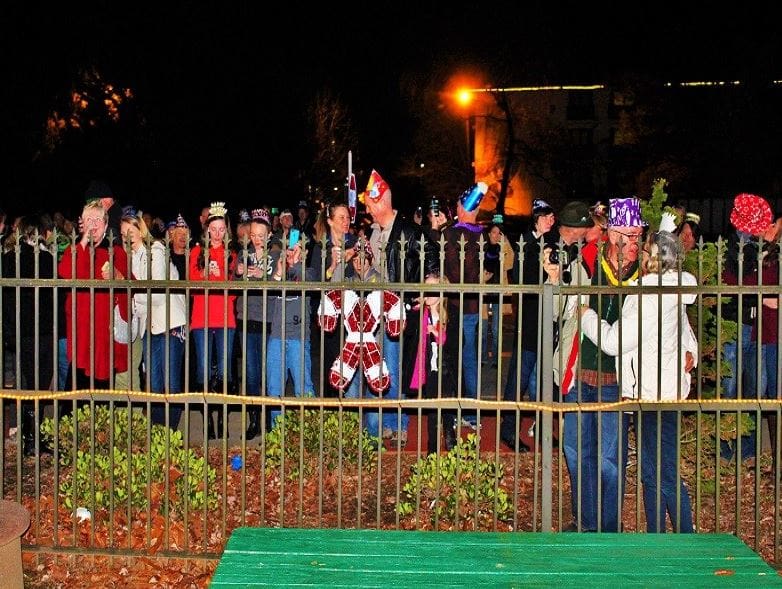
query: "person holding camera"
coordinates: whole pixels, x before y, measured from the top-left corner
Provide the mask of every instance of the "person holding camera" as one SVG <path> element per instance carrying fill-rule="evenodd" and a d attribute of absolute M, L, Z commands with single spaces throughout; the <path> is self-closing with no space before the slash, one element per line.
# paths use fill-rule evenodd
<path fill-rule="evenodd" d="M 485 183 L 480 182 L 465 190 L 457 201 L 456 224 L 442 228 L 446 220 L 441 211 L 431 211 L 432 235 L 433 240 L 437 241 L 437 232 L 442 231 L 445 252 L 444 273 L 448 281 L 453 284 L 479 284 L 483 282 L 481 263 L 481 248 L 480 241 L 484 228 L 477 223 L 479 205 L 488 188 Z M 453 356 L 460 347 L 457 342 L 461 342 L 460 356 L 449 358 L 451 367 L 460 367 L 463 375 L 462 383 L 463 391 L 458 391 L 458 396 L 473 399 L 478 399 L 478 367 L 479 313 L 480 309 L 478 293 L 452 292 L 448 297 L 448 312 L 453 321 L 448 322 L 446 339 L 451 343 L 445 352 L 446 356 Z M 464 419 L 465 425 L 472 428 L 477 428 L 477 416 L 471 411 Z M 462 340 L 459 339 L 459 329 L 462 330 Z"/>
<path fill-rule="evenodd" d="M 520 319 L 525 328 L 521 330 L 521 349 L 519 350 L 519 329 L 512 329 L 514 337 L 509 363 L 509 369 L 502 398 L 506 401 L 522 401 L 526 390 L 531 401 L 536 400 L 536 367 L 539 336 L 538 323 L 538 294 L 524 294 L 514 298 L 513 302 L 520 311 Z M 526 284 L 538 284 L 542 283 L 541 242 L 550 246 L 555 243 L 558 234 L 553 229 L 556 222 L 556 216 L 552 207 L 543 199 L 535 199 L 533 203 L 532 218 L 532 226 L 521 235 L 522 255 L 515 255 L 511 273 L 511 282 Z M 515 449 L 517 442 L 519 446 L 518 451 L 525 452 L 529 451 L 527 444 L 518 438 L 518 426 L 515 412 L 508 412 L 502 416 L 500 430 L 501 438 L 506 445 Z M 517 364 L 519 351 L 521 353 L 520 380 L 518 377 Z"/>
<path fill-rule="evenodd" d="M 618 532 L 620 528 L 629 423 L 628 416 L 619 412 L 604 412 L 599 415 L 594 412 L 567 412 L 564 419 L 563 448 L 571 482 L 571 497 L 573 514 L 576 521 L 570 528 L 585 531 Z M 613 323 L 620 316 L 622 303 L 620 294 L 601 294 L 569 296 L 564 308 L 565 318 L 560 335 L 560 349 L 571 348 L 570 353 L 557 354 L 553 361 L 561 370 L 560 387 L 564 403 L 611 403 L 621 400 L 615 360 L 586 338 L 582 338 L 576 314 L 579 302 L 587 304 L 599 314 L 600 319 Z M 570 263 L 571 283 L 608 286 L 626 286 L 639 278 L 640 249 L 644 228 L 638 198 L 610 199 L 607 241 L 598 248 L 594 242 L 582 250 L 583 264 Z M 565 269 L 549 261 L 543 265 L 552 283 L 566 283 Z M 555 300 L 555 313 L 561 308 Z"/>

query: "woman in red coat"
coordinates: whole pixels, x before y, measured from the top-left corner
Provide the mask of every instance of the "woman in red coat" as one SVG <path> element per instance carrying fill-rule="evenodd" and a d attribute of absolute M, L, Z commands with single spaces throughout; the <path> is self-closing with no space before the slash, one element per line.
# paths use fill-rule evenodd
<path fill-rule="evenodd" d="M 190 328 L 195 348 L 197 362 L 196 371 L 197 390 L 204 390 L 204 384 L 208 383 L 210 392 L 224 393 L 224 384 L 231 382 L 233 358 L 234 332 L 236 327 L 235 308 L 236 294 L 225 294 L 222 289 L 217 288 L 194 294 L 193 298 Z M 210 208 L 206 224 L 206 238 L 208 245 L 206 252 L 202 244 L 197 244 L 193 249 L 190 256 L 189 279 L 195 281 L 228 281 L 234 272 L 238 256 L 230 248 L 230 227 L 227 222 L 227 210 L 222 202 L 214 202 Z M 212 439 L 216 438 L 211 415 L 208 419 L 208 437 Z M 217 413 L 217 436 L 222 434 L 222 411 Z"/>
<path fill-rule="evenodd" d="M 127 371 L 127 345 L 114 342 L 111 321 L 115 301 L 123 311 L 127 309 L 127 296 L 125 292 L 106 288 L 94 288 L 78 287 L 69 291 L 65 300 L 65 309 L 67 332 L 67 357 L 71 364 L 71 372 L 76 374 L 75 385 L 77 389 L 87 388 L 110 389 L 112 374 Z M 111 280 L 118 272 L 123 276 L 127 274 L 127 255 L 120 245 L 111 245 L 106 236 L 108 215 L 98 200 L 85 205 L 81 216 L 82 234 L 78 242 L 67 247 L 58 265 L 58 275 L 64 279 L 82 279 Z M 73 378 L 69 377 L 67 386 L 73 386 Z M 110 253 L 113 249 L 113 258 L 110 264 Z M 75 295 L 75 310 L 73 305 Z"/>

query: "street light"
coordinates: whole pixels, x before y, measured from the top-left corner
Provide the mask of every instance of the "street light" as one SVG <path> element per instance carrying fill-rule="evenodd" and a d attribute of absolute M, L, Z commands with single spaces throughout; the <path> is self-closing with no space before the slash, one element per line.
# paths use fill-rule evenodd
<path fill-rule="evenodd" d="M 474 115 L 469 111 L 465 118 L 465 142 L 469 165 L 472 170 L 474 175 Z M 466 88 L 461 88 L 456 91 L 455 96 L 456 102 L 462 107 L 466 108 L 470 106 L 474 98 L 473 90 Z"/>

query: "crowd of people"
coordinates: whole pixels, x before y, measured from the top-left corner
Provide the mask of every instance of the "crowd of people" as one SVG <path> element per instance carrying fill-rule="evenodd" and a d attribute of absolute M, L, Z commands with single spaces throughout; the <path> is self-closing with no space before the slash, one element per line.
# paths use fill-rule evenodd
<path fill-rule="evenodd" d="M 408 218 L 395 208 L 390 184 L 374 169 L 363 196 L 365 223 L 352 218 L 347 202 L 334 201 L 311 215 L 308 201 L 300 202 L 296 214 L 260 203 L 258 208 L 239 212 L 235 233 L 225 201 L 202 208 L 199 227 L 191 228 L 181 214 L 168 223 L 130 207 L 121 207 L 105 182 L 91 182 L 77 222 L 35 214 L 17 219 L 3 241 L 2 277 L 121 281 L 104 288 L 73 283 L 56 289 L 19 284 L 3 285 L 3 355 L 12 376 L 9 386 L 22 389 L 117 389 L 172 393 L 188 390 L 282 397 L 289 379 L 295 395 L 402 398 L 479 398 L 479 365 L 505 368 L 504 401 L 539 400 L 541 332 L 554 330 L 554 380 L 562 402 L 576 404 L 637 399 L 653 401 L 687 399 L 700 352 L 686 310 L 696 296 L 676 289 L 698 284 L 694 275 L 681 271 L 685 253 L 698 246 L 698 215 L 682 210 L 664 213 L 659 229 L 649 230 L 637 198 L 617 198 L 593 205 L 570 200 L 558 211 L 541 199 L 534 200 L 531 223 L 517 242 L 504 234 L 501 215 L 487 225 L 477 222 L 486 184 L 471 185 L 456 201 L 453 219 L 440 209 Z M 623 412 L 566 411 L 560 441 L 570 477 L 574 531 L 620 531 L 631 416 Z M 651 410 L 634 415 L 648 530 L 666 531 L 666 513 L 676 531 L 693 531 L 690 501 L 678 464 L 679 412 Z M 721 313 L 741 326 L 739 339 L 724 343 L 723 356 L 734 370 L 720 382 L 722 397 L 777 397 L 777 296 L 753 296 L 726 297 Z M 782 234 L 782 218 L 775 218 L 766 199 L 744 193 L 735 199 L 722 281 L 728 284 L 779 285 L 777 241 Z M 541 324 L 541 292 L 513 296 L 512 346 L 504 351 L 501 342 L 504 290 L 508 284 L 607 287 L 594 295 L 554 289 L 554 324 Z M 457 426 L 478 428 L 478 415 L 465 410 L 459 425 L 454 410 L 427 410 L 428 452 L 455 447 Z M 371 436 L 405 445 L 409 418 L 407 412 L 363 410 L 364 426 Z M 520 436 L 517 411 L 502 412 L 500 438 L 518 453 L 531 450 Z M 31 404 L 24 404 L 20 426 L 25 454 L 34 455 L 37 417 Z M 178 428 L 182 408 L 175 404 L 153 403 L 151 422 Z M 743 459 L 752 460 L 756 447 L 754 433 L 721 449 L 727 460 L 740 445 Z M 207 415 L 208 437 L 219 438 L 227 434 L 222 408 Z M 259 409 L 250 407 L 245 439 L 253 439 L 264 430 Z M 317 392 L 313 376 L 313 357 L 325 368 L 325 390 Z M 637 285 L 672 287 L 669 294 L 644 294 L 632 289 Z M 166 287 L 124 284 L 128 281 L 174 281 Z M 464 284 L 497 285 L 493 290 L 450 288 Z M 308 288 L 310 282 L 334 282 L 334 289 Z M 192 351 L 191 374 L 184 374 L 186 351 Z M 182 281 L 216 283 L 202 288 Z M 280 415 L 273 410 L 267 428 Z"/>

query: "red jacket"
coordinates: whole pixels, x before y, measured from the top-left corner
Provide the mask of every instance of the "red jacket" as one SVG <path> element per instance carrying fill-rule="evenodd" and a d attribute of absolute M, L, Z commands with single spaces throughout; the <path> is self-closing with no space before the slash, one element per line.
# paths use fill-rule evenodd
<path fill-rule="evenodd" d="M 113 372 L 123 372 L 127 370 L 127 345 L 115 342 L 111 328 L 111 320 L 115 300 L 122 310 L 127 308 L 127 292 L 115 289 L 113 293 L 107 288 L 97 288 L 91 293 L 89 288 L 77 288 L 76 294 L 75 316 L 72 309 L 73 292 L 69 291 L 65 300 L 65 311 L 67 330 L 67 358 L 79 369 L 91 377 L 91 356 L 94 356 L 94 379 L 107 380 L 111 377 L 110 352 L 113 345 Z M 91 256 L 90 247 L 77 244 L 66 249 L 58 265 L 58 273 L 61 278 L 91 279 L 103 280 L 101 271 L 102 267 L 109 259 L 109 243 L 105 240 L 95 248 L 94 274 L 91 273 Z M 127 277 L 127 253 L 118 245 L 113 245 L 113 258 L 115 272 Z M 73 264 L 73 251 L 75 251 L 75 274 Z M 90 331 L 91 321 L 94 321 L 94 330 Z M 74 321 L 76 327 L 74 340 Z"/>
<path fill-rule="evenodd" d="M 194 329 L 211 328 L 236 328 L 235 311 L 235 294 L 224 295 L 222 290 L 213 289 L 208 296 L 204 294 L 195 294 L 193 298 L 190 328 Z M 195 281 L 199 280 L 214 281 L 228 281 L 236 266 L 237 258 L 232 251 L 229 255 L 227 272 L 225 266 L 225 247 L 221 245 L 217 247 L 209 247 L 209 265 L 217 265 L 218 275 L 211 274 L 208 267 L 198 269 L 198 262 L 201 252 L 201 245 L 199 244 L 192 249 L 190 257 L 189 279 Z"/>

